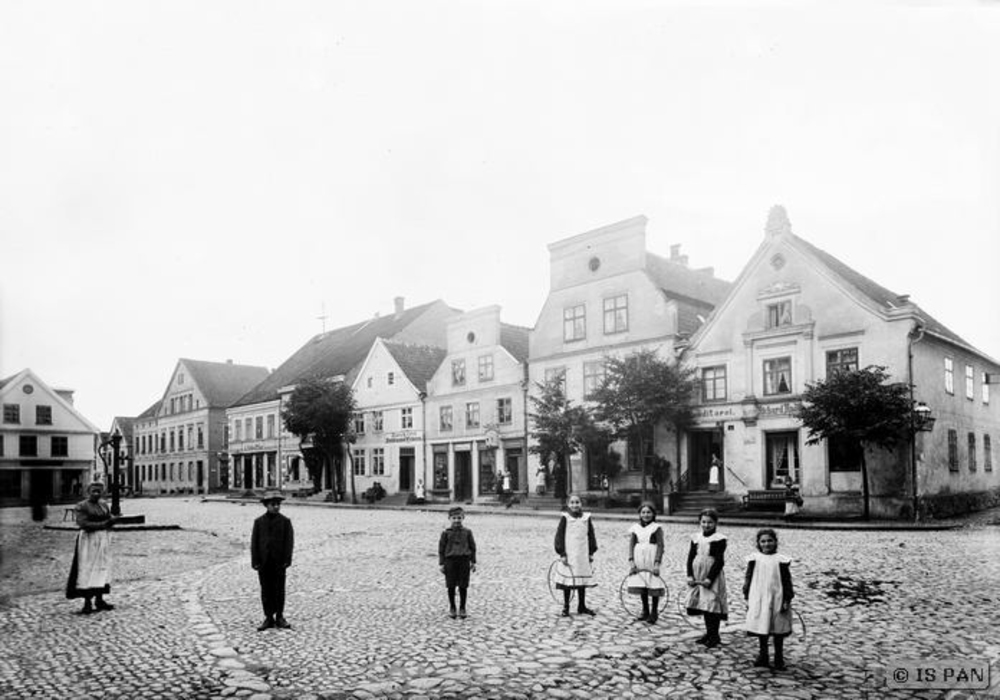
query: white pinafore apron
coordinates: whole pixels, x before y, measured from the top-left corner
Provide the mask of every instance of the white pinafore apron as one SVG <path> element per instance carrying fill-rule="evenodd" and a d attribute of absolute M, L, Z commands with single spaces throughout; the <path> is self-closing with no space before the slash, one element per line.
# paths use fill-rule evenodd
<path fill-rule="evenodd" d="M 589 542 L 589 533 L 590 513 L 585 513 L 577 519 L 565 513 L 561 516 L 565 519 L 565 551 L 569 567 L 557 567 L 555 576 L 557 589 L 597 586 L 593 579 L 593 569 L 590 561 Z"/>

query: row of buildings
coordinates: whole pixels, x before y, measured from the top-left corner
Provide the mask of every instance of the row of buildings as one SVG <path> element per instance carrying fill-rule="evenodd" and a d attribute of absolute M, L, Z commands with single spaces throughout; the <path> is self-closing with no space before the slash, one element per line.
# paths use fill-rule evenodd
<path fill-rule="evenodd" d="M 906 516 L 916 507 L 940 514 L 989 505 L 1000 497 L 1000 478 L 993 468 L 992 439 L 1000 433 L 1000 408 L 990 398 L 990 377 L 998 377 L 998 363 L 962 339 L 904 295 L 893 293 L 793 233 L 783 208 L 774 207 L 757 250 L 733 283 L 716 278 L 711 268 L 693 269 L 675 245 L 667 258 L 646 250 L 646 217 L 637 217 L 550 244 L 550 291 L 532 329 L 504 323 L 497 305 L 463 313 L 440 300 L 407 309 L 398 297 L 393 312 L 315 336 L 276 369 L 179 359 L 162 397 L 137 418 L 117 418 L 114 427 L 126 437 L 129 486 L 135 490 L 158 493 L 263 488 L 305 489 L 311 486 L 298 438 L 283 430 L 281 407 L 301 379 L 318 375 L 350 383 L 358 405 L 354 428 L 357 438 L 336 468 L 351 471 L 358 493 L 378 483 L 390 494 L 424 489 L 431 499 L 463 501 L 492 499 L 504 477 L 513 491 L 530 497 L 547 491 L 546 470 L 530 452 L 530 394 L 546 379 L 562 376 L 568 397 L 577 404 L 602 382 L 606 358 L 645 349 L 695 368 L 701 387 L 694 426 L 678 435 L 663 426 L 654 431 L 653 454 L 671 461 L 670 488 L 689 493 L 705 490 L 713 458 L 722 462 L 721 487 L 729 497 L 797 482 L 810 512 L 853 513 L 861 511 L 860 457 L 849 445 L 812 444 L 796 415 L 805 386 L 840 370 L 882 364 L 896 380 L 912 385 L 913 398 L 937 419 L 933 430 L 917 431 L 895 452 L 868 455 L 872 513 L 884 517 Z M 578 489 L 599 489 L 589 454 L 576 454 L 571 459 L 571 483 Z M 639 472 L 626 470 L 611 485 L 613 491 L 640 489 Z M 333 482 L 325 473 L 321 488 Z"/>

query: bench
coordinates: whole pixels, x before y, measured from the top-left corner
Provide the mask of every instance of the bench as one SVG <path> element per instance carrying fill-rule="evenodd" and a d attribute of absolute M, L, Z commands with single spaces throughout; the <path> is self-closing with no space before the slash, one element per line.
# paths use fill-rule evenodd
<path fill-rule="evenodd" d="M 785 490 L 751 490 L 742 497 L 744 510 L 770 510 L 783 511 L 785 506 L 786 494 Z"/>

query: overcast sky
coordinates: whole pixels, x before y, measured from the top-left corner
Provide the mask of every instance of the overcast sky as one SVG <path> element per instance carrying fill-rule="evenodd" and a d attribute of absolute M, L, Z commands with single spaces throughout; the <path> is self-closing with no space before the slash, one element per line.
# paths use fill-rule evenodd
<path fill-rule="evenodd" d="M 410 306 L 440 298 L 463 310 L 499 303 L 505 321 L 532 327 L 548 290 L 548 243 L 642 213 L 648 217 L 648 249 L 664 255 L 678 242 L 694 267 L 715 266 L 717 275 L 732 281 L 761 241 L 769 207 L 784 204 L 796 233 L 897 293 L 904 293 L 981 350 L 1000 358 L 1000 8 L 968 2 L 946 10 L 932 3 L 725 4 L 646 2 L 128 2 L 3 2 L 0 15 L 0 377 L 31 366 L 49 385 L 74 388 L 77 408 L 103 430 L 115 415 L 137 415 L 161 396 L 178 357 L 277 366 L 325 325 L 328 329 L 390 311 L 397 294 Z"/>

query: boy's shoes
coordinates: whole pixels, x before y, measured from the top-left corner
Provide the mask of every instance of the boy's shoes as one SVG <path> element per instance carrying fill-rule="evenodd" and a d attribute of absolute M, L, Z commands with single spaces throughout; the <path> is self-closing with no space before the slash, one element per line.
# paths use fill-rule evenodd
<path fill-rule="evenodd" d="M 658 615 L 655 611 L 648 616 L 646 622 L 651 625 L 656 624 L 656 623 L 658 619 Z"/>
<path fill-rule="evenodd" d="M 275 627 L 275 622 L 272 617 L 268 617 L 257 627 L 257 631 L 262 631 Z"/>
<path fill-rule="evenodd" d="M 84 615 L 88 615 L 93 614 L 94 610 L 90 602 L 89 601 L 84 604 L 82 609 L 77 614 Z"/>
<path fill-rule="evenodd" d="M 709 641 L 710 635 L 706 633 L 706 634 L 695 640 L 696 643 L 704 645 Z"/>
<path fill-rule="evenodd" d="M 291 629 L 291 626 L 283 616 L 278 616 L 275 621 L 275 626 L 281 629 Z"/>
<path fill-rule="evenodd" d="M 569 617 L 570 613 L 568 609 L 566 608 L 565 608 L 561 610 L 560 616 L 563 617 Z"/>
<path fill-rule="evenodd" d="M 449 614 L 450 618 L 452 619 L 456 619 L 457 617 L 457 612 L 455 608 L 451 608 Z"/>
<path fill-rule="evenodd" d="M 101 601 L 97 601 L 95 605 L 95 609 L 99 611 L 109 611 L 114 610 L 114 605 L 104 602 L 102 599 Z"/>
<path fill-rule="evenodd" d="M 770 666 L 767 656 L 758 655 L 755 659 L 753 663 L 753 667 L 769 668 Z"/>
<path fill-rule="evenodd" d="M 778 657 L 776 656 L 773 663 L 772 667 L 774 670 L 781 671 L 786 669 L 785 663 L 782 657 Z"/>
<path fill-rule="evenodd" d="M 459 617 L 462 619 L 466 619 L 467 615 L 465 608 L 460 608 L 459 613 Z"/>
<path fill-rule="evenodd" d="M 637 621 L 644 622 L 648 621 L 651 614 L 647 611 L 643 611 L 641 615 L 637 618 Z"/>
<path fill-rule="evenodd" d="M 718 636 L 710 636 L 703 644 L 708 648 L 713 648 L 717 646 L 721 643 L 721 638 Z"/>
<path fill-rule="evenodd" d="M 596 612 L 594 610 L 584 607 L 578 608 L 578 614 L 583 614 L 591 616 L 595 616 Z"/>

